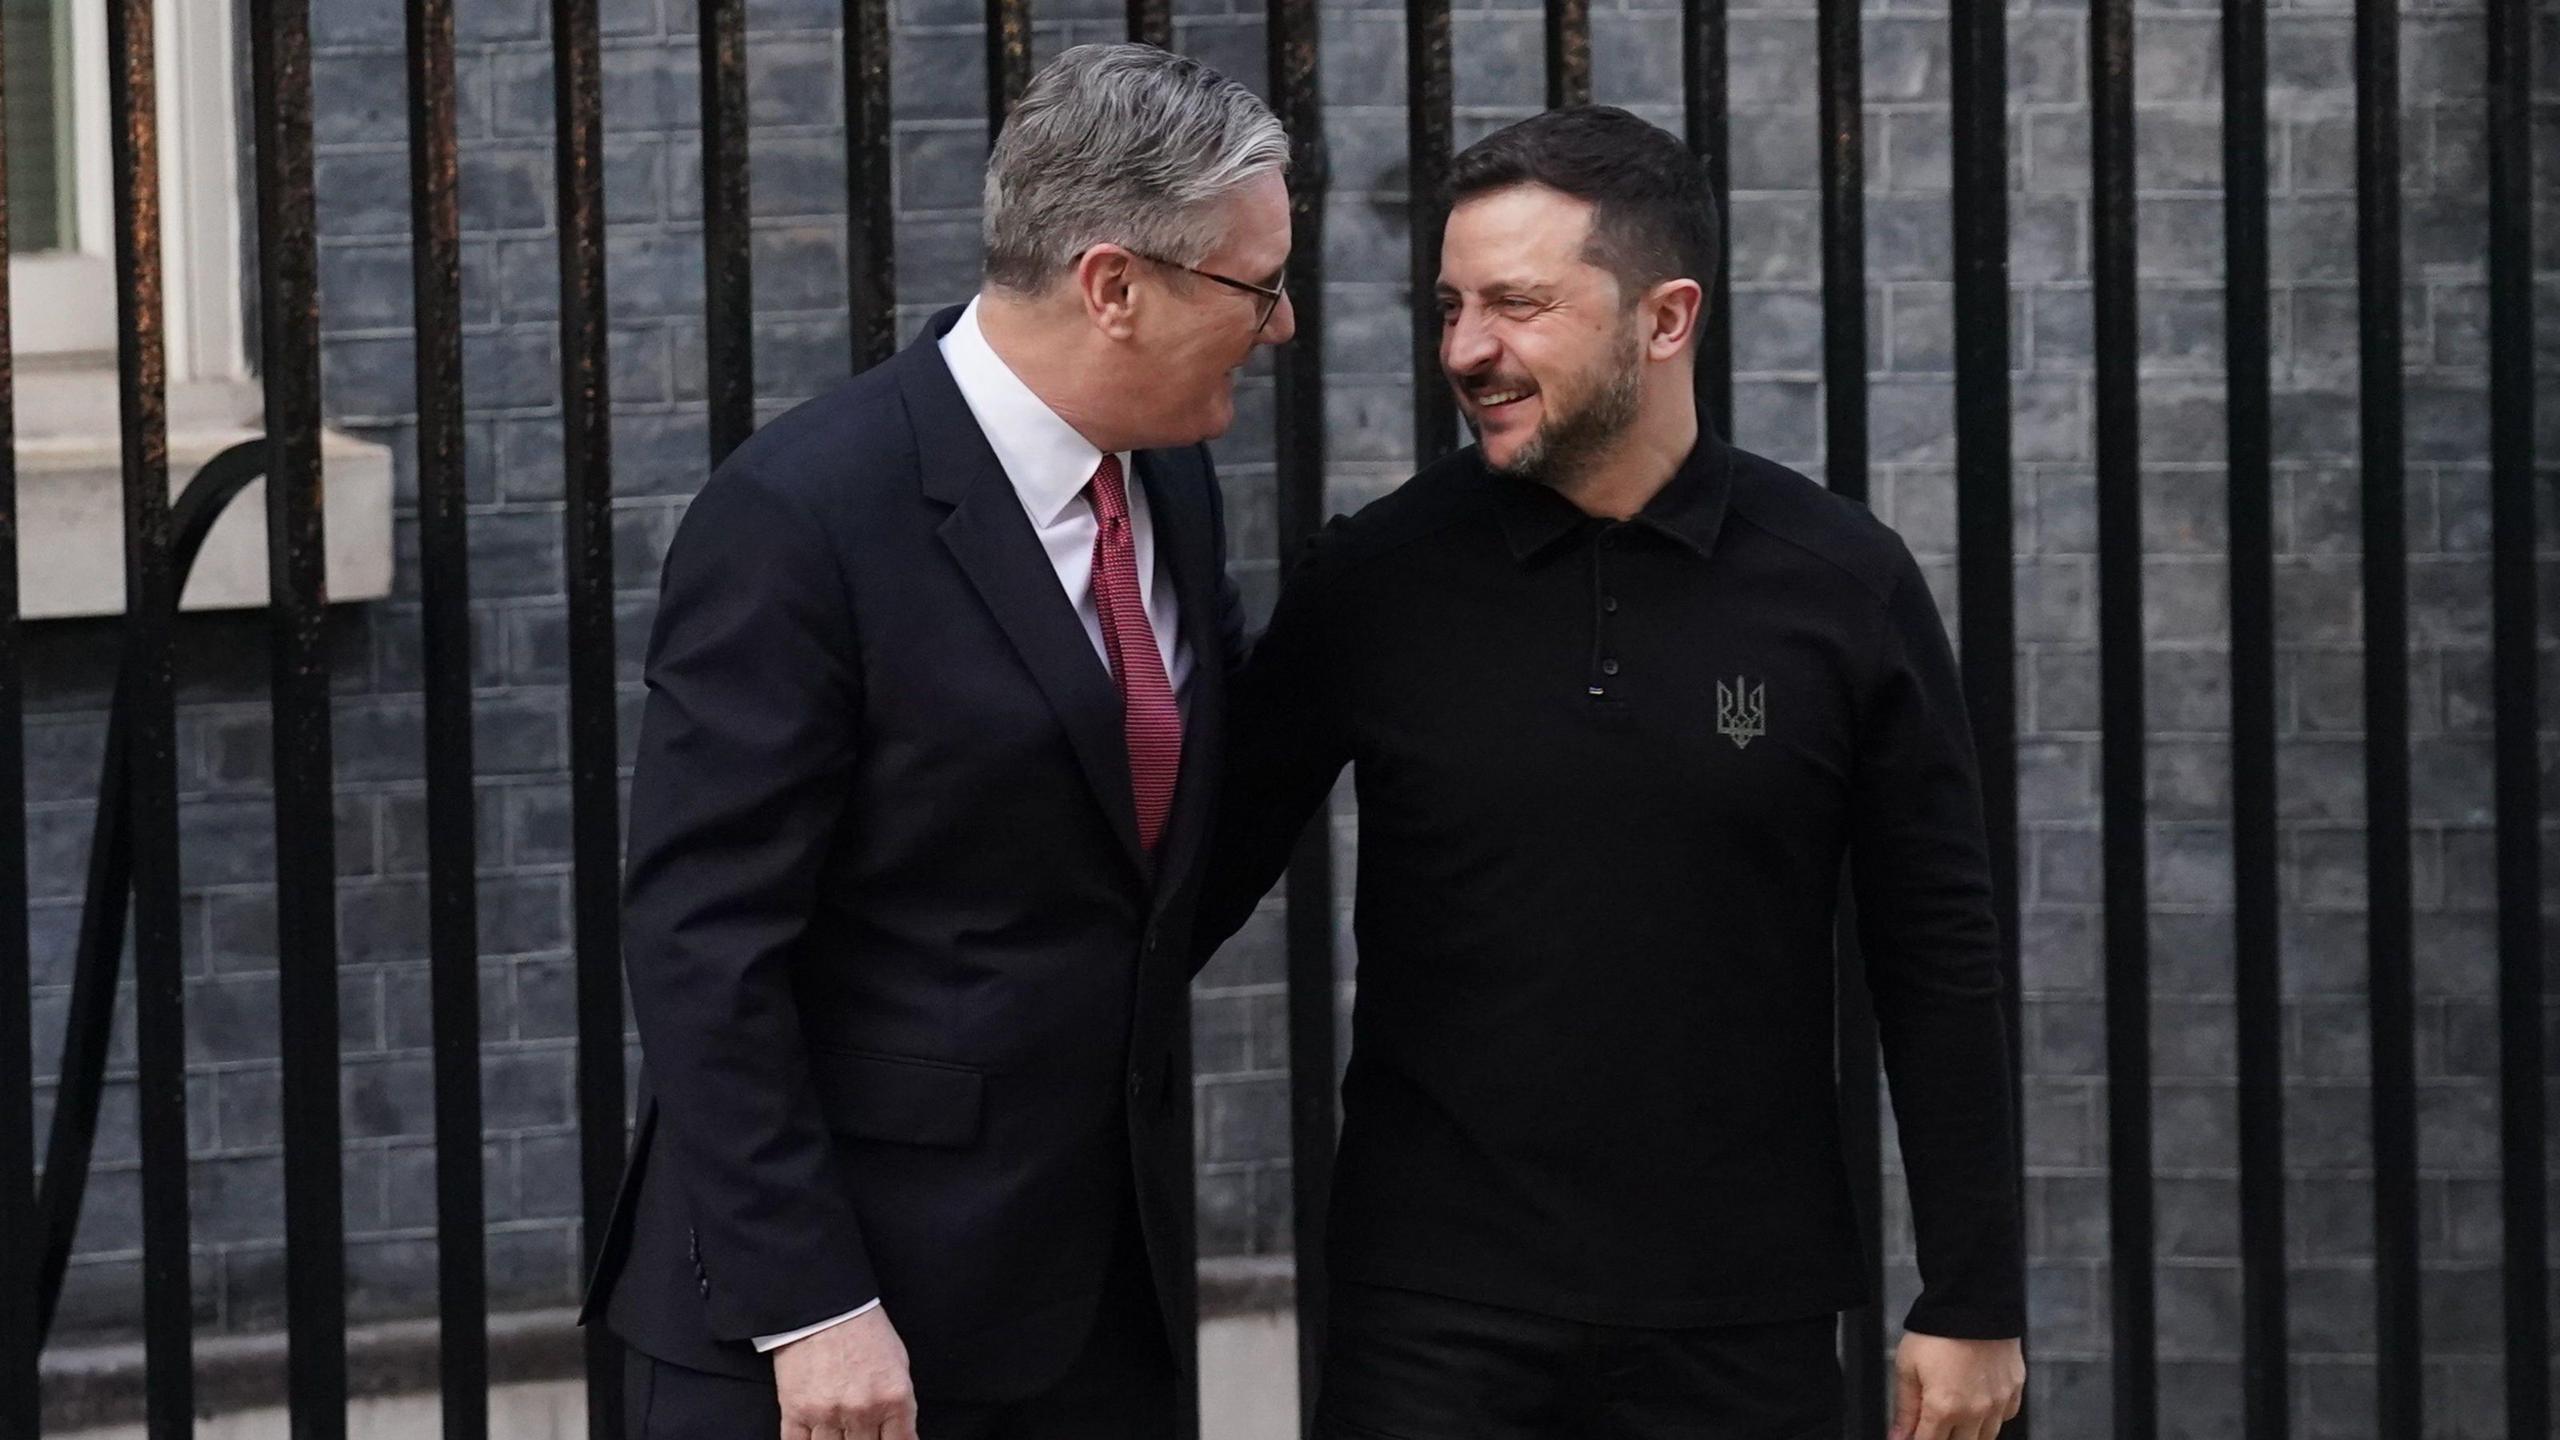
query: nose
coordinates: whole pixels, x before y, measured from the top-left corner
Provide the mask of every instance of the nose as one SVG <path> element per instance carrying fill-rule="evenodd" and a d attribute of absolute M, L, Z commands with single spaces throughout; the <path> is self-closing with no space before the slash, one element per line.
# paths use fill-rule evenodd
<path fill-rule="evenodd" d="M 1440 345 L 1440 358 L 1445 373 L 1452 377 L 1478 372 L 1490 366 L 1499 355 L 1499 346 L 1489 329 L 1471 307 L 1462 307 L 1456 317 L 1444 323 Z"/>
<path fill-rule="evenodd" d="M 1293 298 L 1285 291 L 1257 337 L 1258 344 L 1279 345 L 1293 339 L 1296 329 L 1296 319 Z"/>

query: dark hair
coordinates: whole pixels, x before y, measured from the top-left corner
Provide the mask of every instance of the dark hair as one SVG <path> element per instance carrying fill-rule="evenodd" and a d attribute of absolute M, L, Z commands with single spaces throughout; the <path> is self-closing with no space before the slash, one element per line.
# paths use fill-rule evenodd
<path fill-rule="evenodd" d="M 1450 203 L 1526 183 L 1544 186 L 1590 203 L 1595 211 L 1583 258 L 1613 274 L 1626 301 L 1664 280 L 1689 277 L 1711 292 L 1719 255 L 1715 207 L 1702 164 L 1677 137 L 1619 107 L 1584 105 L 1551 110 L 1492 133 L 1455 157 L 1450 174 Z"/>

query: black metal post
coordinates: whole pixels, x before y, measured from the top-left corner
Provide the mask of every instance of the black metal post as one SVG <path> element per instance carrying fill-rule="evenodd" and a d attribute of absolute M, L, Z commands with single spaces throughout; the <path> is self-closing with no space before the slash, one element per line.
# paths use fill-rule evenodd
<path fill-rule="evenodd" d="M 1175 43 L 1171 0 L 1126 0 L 1127 38 L 1131 41 L 1170 50 Z"/>
<path fill-rule="evenodd" d="M 1406 0 L 1409 206 L 1415 445 L 1416 466 L 1426 465 L 1456 448 L 1457 414 L 1455 399 L 1440 368 L 1437 289 L 1454 133 L 1450 0 Z"/>
<path fill-rule="evenodd" d="M 894 255 L 894 197 L 891 164 L 891 52 L 886 0 L 845 0 L 843 29 L 847 139 L 849 298 L 853 366 L 858 372 L 884 359 L 897 348 Z"/>
<path fill-rule="evenodd" d="M 706 282 L 706 342 L 711 462 L 716 466 L 754 432 L 755 415 L 746 0 L 698 0 L 702 131 L 702 180 Z"/>
<path fill-rule="evenodd" d="M 600 40 L 597 0 L 552 0 L 560 253 L 565 545 L 569 665 L 574 935 L 579 1022 L 577 1050 L 584 1272 L 593 1273 L 625 1155 L 623 985 L 620 959 L 618 774 L 612 548 L 612 494 L 604 226 Z M 622 1347 L 604 1326 L 585 1330 L 588 1425 L 594 1440 L 617 1440 L 623 1432 Z"/>
<path fill-rule="evenodd" d="M 2017 770 L 2017 687 L 2011 408 L 2006 44 L 2004 10 L 2000 5 L 1958 4 L 1949 9 L 1952 288 L 1960 668 L 1982 791 L 1995 916 L 2000 930 L 2014 1114 L 2024 1116 Z M 2027 1440 L 2033 1417 L 2033 1394 L 2019 1416 L 2002 1430 L 2009 1440 Z M 2016 1150 L 2023 1174 L 2023 1121 Z"/>
<path fill-rule="evenodd" d="M 2223 62 L 2231 722 L 2241 1253 L 2243 1280 L 2243 1428 L 2250 1440 L 2283 1440 L 2290 1427 L 2285 1212 L 2283 1056 L 2278 862 L 2276 641 L 2272 454 L 2265 0 L 2225 0 L 2222 11 Z"/>
<path fill-rule="evenodd" d="M 2355 11 L 2358 272 L 2370 1013 L 2377 1324 L 2377 1421 L 2382 1435 L 2416 1434 L 2423 1418 L 2418 1233 L 2409 760 L 2407 604 L 2401 293 L 2398 14 L 2397 0 L 2358 0 Z"/>
<path fill-rule="evenodd" d="M 1326 453 L 1323 349 L 1325 192 L 1329 178 L 1323 131 L 1318 5 L 1315 0 L 1269 0 L 1270 94 L 1292 146 L 1292 246 L 1286 282 L 1296 323 L 1295 338 L 1275 356 L 1275 484 L 1277 547 L 1283 569 L 1322 524 Z M 1322 811 L 1292 856 L 1285 892 L 1291 1107 L 1293 1230 L 1301 1433 L 1310 1434 L 1326 1331 L 1325 1223 L 1336 1133 L 1333 897 L 1329 820 Z"/>
<path fill-rule="evenodd" d="M 462 359 L 455 42 L 452 0 L 411 0 L 408 9 L 413 255 L 418 410 L 418 462 L 429 906 L 430 988 L 433 1017 L 441 1418 L 445 1440 L 486 1440 L 489 1431 L 476 874 L 476 823 Z"/>
<path fill-rule="evenodd" d="M 1029 0 L 986 0 L 985 21 L 988 138 L 991 148 L 1013 106 L 1026 88 L 1032 75 L 1031 52 L 1031 21 Z"/>
<path fill-rule="evenodd" d="M 1732 436 L 1732 362 L 1730 260 L 1730 191 L 1726 0 L 1682 0 L 1682 49 L 1685 137 L 1707 171 L 1709 192 L 1715 207 L 1717 272 L 1706 279 L 1709 289 L 1707 316 L 1697 347 L 1694 377 L 1704 419 L 1722 436 Z"/>
<path fill-rule="evenodd" d="M 278 896 L 278 927 L 291 1426 L 297 1440 L 325 1440 L 345 1434 L 347 1391 L 333 783 L 322 480 L 317 251 L 312 159 L 312 86 L 308 0 L 251 0 L 263 383 L 270 457 L 266 482 Z"/>
<path fill-rule="evenodd" d="M 2533 24 L 2528 0 L 2491 0 L 2488 8 L 2490 240 L 2491 439 L 2497 866 L 2506 1401 L 2509 1436 L 2549 1435 L 2552 1427 L 2547 1200 L 2548 1137 L 2544 1042 L 2545 996 L 2540 801 L 2536 516 L 2532 143 Z"/>
<path fill-rule="evenodd" d="M 1829 489 L 1864 502 L 1870 492 L 1863 188 L 1864 180 L 1861 28 L 1857 0 L 1820 0 L 1817 7 L 1818 159 L 1822 214 L 1822 332 L 1825 476 Z M 1880 1113 L 1882 1087 L 1877 1028 L 1853 917 L 1854 907 L 1844 902 L 1836 934 L 1835 1050 L 1845 1151 L 1863 1234 L 1861 1262 L 1881 1298 L 1884 1194 Z M 1842 1329 L 1851 1434 L 1880 1437 L 1890 1421 L 1882 1298 L 1843 1314 Z"/>
<path fill-rule="evenodd" d="M 133 862 L 133 932 L 142 1200 L 147 1431 L 153 1440 L 173 1440 L 193 1434 L 192 1312 L 176 787 L 174 680 L 175 579 L 171 556 L 153 0 L 115 0 L 107 6 L 116 256 L 127 616 L 123 678 L 130 703 L 127 751 Z"/>
<path fill-rule="evenodd" d="M 1589 103 L 1591 96 L 1591 21 L 1589 0 L 1544 0 L 1546 104 L 1550 109 Z"/>
<path fill-rule="evenodd" d="M 2014 536 L 2011 411 L 2006 43 L 2003 7 L 1972 4 L 1950 6 L 1951 216 L 1960 668 L 1982 785 L 1997 918 L 2002 934 L 2013 1083 L 2021 1075 L 2019 901 Z M 2009 1440 L 2025 1440 L 2026 1415 L 2003 1429 Z"/>
<path fill-rule="evenodd" d="M 2140 422 L 2134 188 L 2133 33 L 2131 0 L 2093 0 L 2090 22 L 2092 236 L 2098 544 L 2109 1200 L 2115 1421 L 2118 1440 L 2150 1440 L 2157 1434 L 2157 1365 L 2150 1045 Z"/>

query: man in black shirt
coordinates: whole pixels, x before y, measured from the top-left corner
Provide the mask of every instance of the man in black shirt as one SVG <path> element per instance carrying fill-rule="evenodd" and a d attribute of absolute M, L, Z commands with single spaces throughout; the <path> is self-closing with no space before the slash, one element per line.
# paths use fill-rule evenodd
<path fill-rule="evenodd" d="M 2016 1410 L 2024 1383 L 2020 1205 L 1989 860 L 1958 680 L 1933 598 L 1903 543 L 1863 509 L 1712 434 L 1693 403 L 1693 351 L 1716 242 L 1703 173 L 1676 139 L 1620 110 L 1576 106 L 1509 127 L 1458 157 L 1441 270 L 1442 362 L 1478 442 L 1317 538 L 1237 685 L 1220 860 L 1200 921 L 1210 943 L 1239 926 L 1346 763 L 1358 788 L 1360 976 L 1331 1223 L 1334 1302 L 1318 1433 L 1406 1440 L 1688 1436 L 1780 1440 L 1839 1433 L 1835 1313 L 1868 1300 L 1839 1136 L 1833 1049 L 1833 927 L 1845 860 L 1898 1118 L 1923 1282 L 1898 1353 L 1898 1440 L 1988 1440 Z"/>

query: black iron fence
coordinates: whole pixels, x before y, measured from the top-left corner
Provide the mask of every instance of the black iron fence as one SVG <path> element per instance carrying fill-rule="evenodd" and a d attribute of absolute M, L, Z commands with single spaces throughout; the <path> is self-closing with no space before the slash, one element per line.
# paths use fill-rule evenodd
<path fill-rule="evenodd" d="M 168 484 L 152 0 L 108 0 L 128 618 L 42 1186 L 0 1185 L 0 1433 L 33 1435 L 39 1357 L 80 1213 L 121 953 L 134 956 L 149 1431 L 186 1435 L 194 1423 L 173 676 L 176 598 L 213 517 L 254 478 L 266 479 L 292 1431 L 343 1434 L 347 1391 L 328 658 L 322 644 L 321 418 L 307 0 L 252 0 L 259 326 L 267 437 L 207 465 L 172 504 Z M 407 0 L 443 1423 L 451 1440 L 488 1434 L 453 0 Z M 2245 1435 L 2288 1434 L 2265 0 L 2222 0 L 2233 808 Z M 2488 0 L 2489 339 L 2506 1433 L 2550 1434 L 2541 830 L 2536 571 L 2529 0 Z M 2414 1018 L 2396 0 L 2356 0 L 2358 285 L 2378 1433 L 2417 1436 L 2423 1404 Z M 2115 1433 L 2134 1440 L 2157 1433 L 2131 0 L 2091 0 L 2088 32 L 2102 694 L 2107 1095 Z M 591 1247 L 623 1157 L 612 540 L 598 0 L 553 0 L 583 1216 Z M 1949 16 L 1958 617 L 2012 975 L 2020 932 L 2004 12 L 1999 4 L 1956 3 Z M 1269 0 L 1267 92 L 1294 139 L 1298 340 L 1277 362 L 1277 528 L 1285 548 L 1322 517 L 1325 164 L 1316 0 Z M 1827 482 L 1862 496 L 1868 474 L 1860 16 L 1857 0 L 1818 0 L 1822 338 Z M 711 462 L 753 429 L 744 0 L 700 0 L 704 245 Z M 33 1175 L 23 710 L 7 306 L 0 302 L 0 1177 Z M 1288 964 L 1302 1387 L 1323 1342 L 1322 1210 L 1334 1129 L 1333 878 L 1322 834 L 1310 835 L 1288 874 Z M 852 363 L 880 359 L 894 342 L 887 0 L 847 0 L 843 21 Z M 1454 410 L 1436 371 L 1438 195 L 1453 143 L 1450 0 L 1407 0 L 1416 452 L 1428 458 L 1458 440 Z M 1871 1257 L 1882 1254 L 1879 1111 L 1873 1021 L 1846 951 L 1840 1010 L 1842 1094 Z M 1724 0 L 1684 0 L 1681 45 L 1687 139 L 1728 187 Z M 1852 1380 L 1851 1434 L 1882 1435 L 1886 1318 L 1878 1306 L 1845 1319 L 1843 1354 Z M 1588 0 L 1547 0 L 1545 41 L 1550 104 L 1587 99 L 1592 84 Z M 1031 73 L 1031 0 L 989 0 L 986 14 L 989 104 L 999 118 Z M 1730 428 L 1730 285 L 1719 275 L 1698 383 L 1708 413 Z M 618 1350 L 598 1335 L 587 1351 L 592 1434 L 620 1434 Z M 1128 34 L 1165 44 L 1173 33 L 1167 0 L 1129 0 Z"/>

